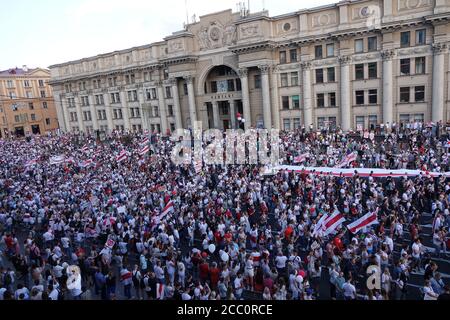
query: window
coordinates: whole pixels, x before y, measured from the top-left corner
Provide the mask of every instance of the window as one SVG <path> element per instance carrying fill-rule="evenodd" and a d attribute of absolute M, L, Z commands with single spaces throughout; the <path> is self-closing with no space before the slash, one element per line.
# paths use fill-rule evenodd
<path fill-rule="evenodd" d="M 291 63 L 296 62 L 297 62 L 297 49 L 291 49 L 290 52 L 290 61 Z"/>
<path fill-rule="evenodd" d="M 355 92 L 356 104 L 357 105 L 364 105 L 365 101 L 364 96 L 364 91 L 360 90 L 359 90 Z"/>
<path fill-rule="evenodd" d="M 19 115 L 15 115 L 15 121 L 16 123 L 20 122 L 20 116 Z"/>
<path fill-rule="evenodd" d="M 83 117 L 84 121 L 91 121 L 91 115 L 90 111 L 84 111 L 83 113 Z"/>
<path fill-rule="evenodd" d="M 324 94 L 322 93 L 318 94 L 317 95 L 317 106 L 318 108 L 322 108 L 325 107 L 325 101 Z"/>
<path fill-rule="evenodd" d="M 218 89 L 217 88 L 217 82 L 215 81 L 211 81 L 211 91 L 212 93 L 216 93 Z"/>
<path fill-rule="evenodd" d="M 336 107 L 336 93 L 334 92 L 330 92 L 332 93 L 328 93 L 329 107 Z"/>
<path fill-rule="evenodd" d="M 377 49 L 377 37 L 375 36 L 371 37 L 369 37 L 368 40 L 368 49 L 369 53 L 371 51 L 376 51 Z"/>
<path fill-rule="evenodd" d="M 373 130 L 376 128 L 378 122 L 377 117 L 377 115 L 369 115 L 369 117 L 368 124 L 370 129 Z"/>
<path fill-rule="evenodd" d="M 377 77 L 377 63 L 375 62 L 368 64 L 368 73 L 369 79 L 376 79 Z"/>
<path fill-rule="evenodd" d="M 153 116 L 155 117 L 159 117 L 159 110 L 158 106 L 154 106 L 153 112 Z"/>
<path fill-rule="evenodd" d="M 410 114 L 401 114 L 400 117 L 400 123 L 405 124 L 405 123 L 409 123 L 410 121 Z"/>
<path fill-rule="evenodd" d="M 44 85 L 44 80 L 38 80 L 38 83 L 39 87 L 43 87 Z"/>
<path fill-rule="evenodd" d="M 300 107 L 300 99 L 299 95 L 296 95 L 292 96 L 292 105 L 293 109 L 299 109 Z"/>
<path fill-rule="evenodd" d="M 130 108 L 131 116 L 131 118 L 140 118 L 140 109 L 138 108 Z"/>
<path fill-rule="evenodd" d="M 425 74 L 426 70 L 425 72 L 426 67 L 425 69 L 426 58 L 424 57 L 418 57 L 416 58 L 415 59 L 415 73 L 418 74 Z"/>
<path fill-rule="evenodd" d="M 33 96 L 31 91 L 26 91 L 26 98 L 33 98 Z"/>
<path fill-rule="evenodd" d="M 172 96 L 171 87 L 165 87 L 166 97 L 167 98 L 172 98 Z"/>
<path fill-rule="evenodd" d="M 287 62 L 287 60 L 286 51 L 280 51 L 279 56 L 280 60 L 280 64 L 286 64 Z"/>
<path fill-rule="evenodd" d="M 36 115 L 34 114 L 29 115 L 31 116 L 31 121 L 36 121 Z"/>
<path fill-rule="evenodd" d="M 402 48 L 405 47 L 409 47 L 410 45 L 410 31 L 405 31 L 407 32 L 401 32 L 400 39 L 400 43 Z"/>
<path fill-rule="evenodd" d="M 151 81 L 151 72 L 144 72 L 143 76 L 144 80 L 144 82 L 148 82 Z"/>
<path fill-rule="evenodd" d="M 228 115 L 229 111 L 229 110 L 228 106 L 224 105 L 220 105 L 220 110 L 219 108 L 220 115 Z"/>
<path fill-rule="evenodd" d="M 414 114 L 414 122 L 416 122 L 423 123 L 424 121 L 424 114 Z"/>
<path fill-rule="evenodd" d="M 316 83 L 323 83 L 324 81 L 323 73 L 323 69 L 317 69 L 315 70 L 316 76 Z"/>
<path fill-rule="evenodd" d="M 46 96 L 46 92 L 42 90 L 41 89 L 40 94 L 41 98 L 45 98 Z"/>
<path fill-rule="evenodd" d="M 406 59 L 401 59 L 400 62 L 400 71 L 401 75 L 409 75 L 410 73 L 410 59 L 408 58 Z"/>
<path fill-rule="evenodd" d="M 94 89 L 99 89 L 101 87 L 100 82 L 100 80 L 93 80 L 93 83 Z"/>
<path fill-rule="evenodd" d="M 86 89 L 86 82 L 80 82 L 79 85 L 79 90 L 81 91 L 85 91 Z"/>
<path fill-rule="evenodd" d="M 327 44 L 326 47 L 327 53 L 327 57 L 333 57 L 334 55 L 334 44 Z"/>
<path fill-rule="evenodd" d="M 282 109 L 284 110 L 288 110 L 289 108 L 289 97 L 287 96 L 282 96 Z"/>
<path fill-rule="evenodd" d="M 73 98 L 68 98 L 68 106 L 71 108 L 75 107 L 75 99 Z"/>
<path fill-rule="evenodd" d="M 174 115 L 173 109 L 173 105 L 168 105 L 168 115 L 169 117 L 173 117 Z"/>
<path fill-rule="evenodd" d="M 120 94 L 118 93 L 111 93 L 110 95 L 111 99 L 111 103 L 120 103 Z"/>
<path fill-rule="evenodd" d="M 410 88 L 408 87 L 401 87 L 400 90 L 400 102 L 405 103 L 410 102 Z"/>
<path fill-rule="evenodd" d="M 50 118 L 46 118 L 45 121 L 45 122 L 47 126 L 50 125 Z"/>
<path fill-rule="evenodd" d="M 113 109 L 113 118 L 116 119 L 121 119 L 123 118 L 122 111 L 121 109 Z"/>
<path fill-rule="evenodd" d="M 369 98 L 369 104 L 377 104 L 378 102 L 378 94 L 377 89 L 376 89 L 369 90 L 369 94 L 368 92 Z"/>
<path fill-rule="evenodd" d="M 318 59 L 324 58 L 323 57 L 323 49 L 322 45 L 317 45 L 319 46 L 315 46 L 315 58 Z"/>
<path fill-rule="evenodd" d="M 7 86 L 6 84 L 7 88 L 14 88 L 15 86 L 14 85 L 14 81 L 12 80 L 7 80 Z"/>
<path fill-rule="evenodd" d="M 231 79 L 227 80 L 228 91 L 231 92 L 235 91 L 234 79 Z"/>
<path fill-rule="evenodd" d="M 42 102 L 42 107 L 43 109 L 47 109 L 48 107 L 48 106 L 47 102 Z"/>
<path fill-rule="evenodd" d="M 97 113 L 98 119 L 100 120 L 104 120 L 108 119 L 106 117 L 106 111 L 104 110 L 98 110 Z"/>
<path fill-rule="evenodd" d="M 281 82 L 281 86 L 283 87 L 287 87 L 288 85 L 288 74 L 286 73 L 281 73 L 280 76 Z"/>
<path fill-rule="evenodd" d="M 103 95 L 95 95 L 95 104 L 98 105 L 103 105 L 104 103 L 104 99 Z"/>
<path fill-rule="evenodd" d="M 357 130 L 364 130 L 365 121 L 365 117 L 363 116 L 356 116 L 356 126 Z"/>
<path fill-rule="evenodd" d="M 78 120 L 78 116 L 76 112 L 71 112 L 70 115 L 70 121 L 73 122 L 77 121 Z"/>
<path fill-rule="evenodd" d="M 9 91 L 9 95 L 10 99 L 16 99 L 17 97 L 15 92 L 11 91 L 10 93 Z"/>
<path fill-rule="evenodd" d="M 355 78 L 356 80 L 360 80 L 364 79 L 364 64 L 356 64 L 355 67 Z"/>
<path fill-rule="evenodd" d="M 255 75 L 254 78 L 254 83 L 255 89 L 261 89 L 261 76 L 259 75 Z"/>
<path fill-rule="evenodd" d="M 34 107 L 33 103 L 29 103 L 29 108 L 30 110 L 34 110 Z"/>
<path fill-rule="evenodd" d="M 355 53 L 362 53 L 364 50 L 364 44 L 363 39 L 357 39 L 354 44 L 355 46 Z"/>
<path fill-rule="evenodd" d="M 331 68 L 327 68 L 327 82 L 335 82 L 335 68 L 333 67 L 329 67 Z"/>
<path fill-rule="evenodd" d="M 421 30 L 416 30 L 416 45 L 425 45 L 426 43 L 426 29 L 419 29 Z"/>
<path fill-rule="evenodd" d="M 23 83 L 25 88 L 29 88 L 30 86 L 29 80 L 24 80 Z"/>
<path fill-rule="evenodd" d="M 298 72 L 291 72 L 291 86 L 297 86 L 299 85 L 299 81 Z"/>
<path fill-rule="evenodd" d="M 294 130 L 302 128 L 301 127 L 301 119 L 299 118 L 295 118 L 293 119 L 294 125 Z"/>
<path fill-rule="evenodd" d="M 132 90 L 127 92 L 128 97 L 128 101 L 130 102 L 134 102 L 138 100 L 137 93 L 137 91 L 136 90 Z"/>
<path fill-rule="evenodd" d="M 415 101 L 418 102 L 424 102 L 425 100 L 425 86 L 416 86 L 415 89 Z"/>
<path fill-rule="evenodd" d="M 237 80 L 236 78 L 236 91 L 242 91 L 241 82 L 242 81 L 238 78 Z"/>
<path fill-rule="evenodd" d="M 133 74 L 129 74 L 125 75 L 125 80 L 126 84 L 134 84 L 135 82 L 135 75 Z"/>
<path fill-rule="evenodd" d="M 291 121 L 290 119 L 284 119 L 283 122 L 283 127 L 285 131 L 290 131 L 291 129 L 291 125 L 290 127 Z"/>
<path fill-rule="evenodd" d="M 82 106 L 89 106 L 89 101 L 88 96 L 83 96 L 82 98 L 81 96 Z"/>

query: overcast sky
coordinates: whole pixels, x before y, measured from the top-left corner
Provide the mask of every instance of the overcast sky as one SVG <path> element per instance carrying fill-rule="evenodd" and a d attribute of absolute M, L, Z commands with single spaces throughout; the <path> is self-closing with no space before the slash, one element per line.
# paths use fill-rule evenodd
<path fill-rule="evenodd" d="M 173 32 L 181 30 L 186 19 L 186 11 L 185 0 L 38 0 L 0 0 L 0 29 L 2 35 L 0 41 L 0 70 L 26 65 L 30 67 L 47 67 L 54 64 L 159 41 Z M 252 12 L 260 11 L 265 6 L 271 16 L 292 12 L 301 9 L 337 2 L 339 0 L 250 0 L 250 8 Z M 187 0 L 189 18 L 227 9 L 235 11 L 238 0 Z"/>

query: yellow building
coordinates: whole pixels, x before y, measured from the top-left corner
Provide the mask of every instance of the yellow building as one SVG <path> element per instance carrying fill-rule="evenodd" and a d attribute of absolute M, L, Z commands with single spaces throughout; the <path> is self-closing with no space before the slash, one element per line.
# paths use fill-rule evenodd
<path fill-rule="evenodd" d="M 48 83 L 50 79 L 50 73 L 48 70 L 39 68 L 33 69 L 29 69 L 25 66 L 18 68 L 0 71 L 0 139 L 10 134 L 18 136 L 23 136 L 33 134 L 44 134 L 55 130 L 59 128 L 57 115 L 52 90 Z"/>

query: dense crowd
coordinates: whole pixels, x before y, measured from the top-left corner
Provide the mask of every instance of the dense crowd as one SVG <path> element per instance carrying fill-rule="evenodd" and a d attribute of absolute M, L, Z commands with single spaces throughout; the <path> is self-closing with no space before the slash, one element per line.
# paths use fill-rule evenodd
<path fill-rule="evenodd" d="M 0 300 L 125 299 L 230 300 L 261 298 L 265 300 L 360 299 L 407 299 L 409 292 L 409 280 L 412 272 L 423 271 L 422 298 L 428 300 L 449 299 L 449 284 L 439 273 L 437 259 L 447 259 L 450 184 L 445 175 L 433 177 L 423 175 L 412 178 L 339 177 L 281 171 L 267 176 L 259 165 L 205 165 L 200 171 L 192 164 L 175 165 L 170 158 L 175 142 L 157 134 L 115 133 L 100 141 L 92 137 L 67 135 L 0 140 Z M 449 171 L 447 142 L 439 128 L 415 124 L 382 132 L 354 134 L 331 131 L 318 132 L 301 129 L 280 134 L 282 164 L 293 164 L 296 156 L 307 153 L 308 157 L 302 164 L 314 167 L 334 167 L 348 152 L 357 152 L 357 158 L 349 167 L 360 168 L 415 169 L 443 173 Z M 347 221 L 327 236 L 314 232 L 322 216 L 339 210 Z M 352 235 L 344 226 L 369 212 L 377 212 L 378 222 Z M 432 215 L 432 249 L 424 246 L 421 222 L 424 214 Z M 371 264 L 379 267 L 381 288 L 367 289 L 367 269 Z M 50 162 L 57 154 L 72 160 L 56 164 Z M 140 155 L 143 142 L 151 147 L 147 154 Z M 126 159 L 118 163 L 117 158 L 124 149 L 127 154 Z"/>

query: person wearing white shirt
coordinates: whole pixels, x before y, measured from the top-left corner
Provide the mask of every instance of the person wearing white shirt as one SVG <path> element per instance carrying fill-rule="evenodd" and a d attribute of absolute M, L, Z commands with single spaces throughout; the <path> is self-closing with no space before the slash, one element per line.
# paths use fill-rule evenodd
<path fill-rule="evenodd" d="M 433 288 L 432 288 L 430 280 L 426 280 L 425 283 L 423 290 L 424 296 L 424 300 L 437 300 L 438 296 L 439 296 L 438 294 L 434 292 Z"/>
<path fill-rule="evenodd" d="M 350 278 L 348 281 L 344 283 L 343 287 L 343 291 L 345 299 L 348 300 L 355 300 L 356 298 L 356 289 L 354 285 L 352 283 Z"/>

